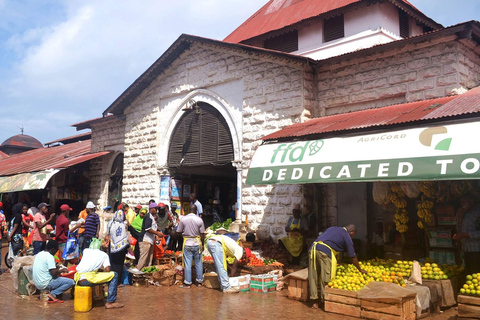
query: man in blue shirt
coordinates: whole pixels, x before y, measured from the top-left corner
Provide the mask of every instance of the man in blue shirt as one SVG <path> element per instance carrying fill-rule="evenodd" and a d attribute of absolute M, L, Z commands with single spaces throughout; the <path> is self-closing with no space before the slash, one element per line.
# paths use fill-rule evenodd
<path fill-rule="evenodd" d="M 480 264 L 480 206 L 476 202 L 475 197 L 471 194 L 466 194 L 461 199 L 461 206 L 457 214 L 458 232 L 453 235 L 453 240 L 462 240 L 462 248 L 464 252 L 465 270 L 467 274 L 471 274 L 477 272 Z"/>
<path fill-rule="evenodd" d="M 320 236 L 315 241 L 310 248 L 309 253 L 309 260 L 308 277 L 310 298 L 313 302 L 312 308 L 318 308 L 318 284 L 320 287 L 320 300 L 323 305 L 324 300 L 325 286 L 327 283 L 335 278 L 336 268 L 336 254 L 339 252 L 347 252 L 348 256 L 352 258 L 352 262 L 361 273 L 366 274 L 367 272 L 360 267 L 355 252 L 352 239 L 356 233 L 356 229 L 355 225 L 351 224 L 345 227 L 330 227 Z"/>

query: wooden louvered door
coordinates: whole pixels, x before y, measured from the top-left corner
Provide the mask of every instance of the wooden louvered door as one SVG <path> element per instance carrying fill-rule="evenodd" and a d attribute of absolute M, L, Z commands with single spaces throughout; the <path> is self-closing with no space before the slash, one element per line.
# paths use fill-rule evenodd
<path fill-rule="evenodd" d="M 173 168 L 177 167 L 208 166 L 223 166 L 231 163 L 234 159 L 232 140 L 228 126 L 225 120 L 222 116 L 216 109 L 209 105 L 204 103 L 198 103 L 198 111 L 194 106 L 193 110 L 187 110 L 178 123 L 173 132 L 170 144 L 168 158 L 168 165 Z"/>

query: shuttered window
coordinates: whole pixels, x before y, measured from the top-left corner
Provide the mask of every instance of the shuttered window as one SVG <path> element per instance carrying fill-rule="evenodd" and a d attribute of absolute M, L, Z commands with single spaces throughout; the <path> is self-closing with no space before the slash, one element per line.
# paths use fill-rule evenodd
<path fill-rule="evenodd" d="M 406 13 L 403 11 L 399 10 L 399 20 L 400 36 L 403 38 L 407 38 L 410 36 L 409 19 L 407 13 Z"/>
<path fill-rule="evenodd" d="M 327 42 L 342 38 L 343 38 L 345 34 L 344 29 L 344 18 L 343 14 L 338 16 L 327 19 L 324 19 L 324 42 Z"/>
<path fill-rule="evenodd" d="M 293 30 L 293 31 L 285 33 L 284 34 L 267 39 L 264 42 L 264 48 L 268 49 L 285 52 L 293 52 L 298 50 L 298 30 Z"/>
<path fill-rule="evenodd" d="M 212 165 L 218 166 L 228 164 L 234 159 L 233 145 L 232 140 L 228 126 L 224 118 L 216 109 L 209 105 L 204 103 L 198 103 L 198 113 L 195 107 L 191 110 L 186 111 L 178 123 L 173 132 L 170 144 L 168 158 L 168 163 L 169 167 Z"/>

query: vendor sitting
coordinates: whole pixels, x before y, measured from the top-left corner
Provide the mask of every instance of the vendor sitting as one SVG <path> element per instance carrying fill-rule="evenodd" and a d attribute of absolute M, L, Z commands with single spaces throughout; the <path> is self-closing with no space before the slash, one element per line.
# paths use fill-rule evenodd
<path fill-rule="evenodd" d="M 54 257 L 55 253 L 57 252 L 59 247 L 57 241 L 51 239 L 46 245 L 45 250 L 38 253 L 35 258 L 33 266 L 33 279 L 36 287 L 40 290 L 46 290 L 51 291 L 47 294 L 49 298 L 48 302 L 64 302 L 57 297 L 75 285 L 73 280 L 65 277 L 61 277 L 60 274 L 69 272 L 66 268 L 62 268 L 63 271 L 56 267 Z"/>
<path fill-rule="evenodd" d="M 97 249 L 93 249 L 85 248 L 82 259 L 76 269 L 75 280 L 79 286 L 92 286 L 109 283 L 107 301 L 105 305 L 105 309 L 121 308 L 125 305 L 116 302 L 117 294 L 118 279 L 119 275 L 115 272 L 110 270 L 110 262 L 108 254 L 102 250 L 109 250 L 108 249 L 108 243 L 104 242 L 102 245 L 101 250 Z M 103 269 L 104 272 L 98 272 L 99 269 Z"/>
<path fill-rule="evenodd" d="M 294 205 L 292 212 L 294 217 L 290 217 L 286 225 L 285 230 L 288 234 L 288 235 L 280 240 L 284 246 L 291 255 L 293 264 L 299 264 L 300 258 L 301 253 L 305 251 L 305 237 L 308 233 L 308 224 L 306 218 L 301 217 L 301 212 L 300 205 Z"/>

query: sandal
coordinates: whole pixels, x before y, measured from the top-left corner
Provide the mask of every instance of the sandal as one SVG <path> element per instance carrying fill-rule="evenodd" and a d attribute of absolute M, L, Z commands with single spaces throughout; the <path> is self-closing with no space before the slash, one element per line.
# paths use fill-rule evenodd
<path fill-rule="evenodd" d="M 179 288 L 190 289 L 191 285 L 187 285 L 183 284 L 179 286 L 181 287 Z"/>
<path fill-rule="evenodd" d="M 50 299 L 49 298 L 48 303 L 63 303 L 64 301 L 65 300 L 57 299 Z"/>

